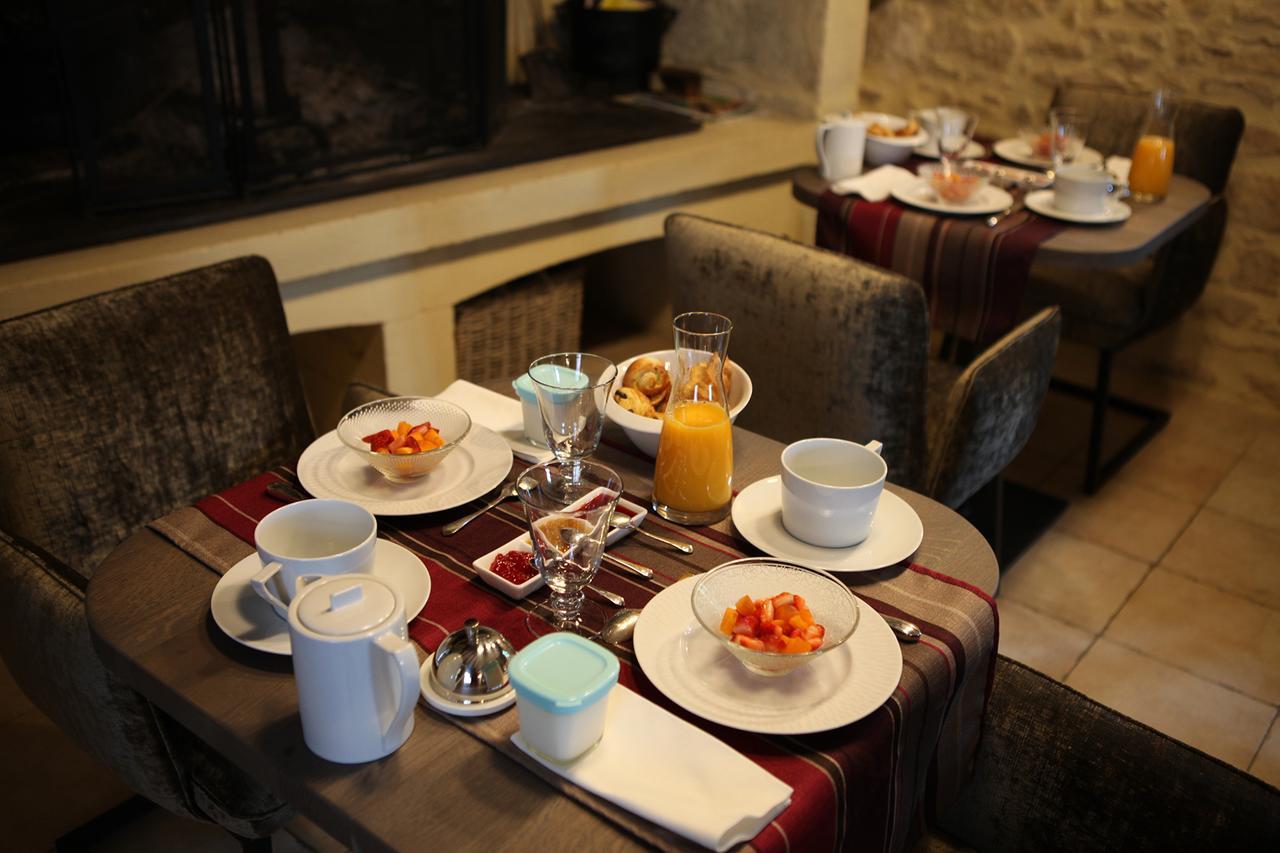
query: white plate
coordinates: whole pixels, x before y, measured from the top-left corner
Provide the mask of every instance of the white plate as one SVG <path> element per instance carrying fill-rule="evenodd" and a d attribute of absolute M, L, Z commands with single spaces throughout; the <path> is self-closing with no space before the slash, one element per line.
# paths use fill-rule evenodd
<path fill-rule="evenodd" d="M 987 185 L 977 192 L 964 205 L 942 202 L 924 179 L 918 179 L 915 183 L 891 189 L 891 195 L 899 201 L 923 209 L 944 214 L 965 215 L 978 215 L 999 212 L 1011 206 L 1013 202 L 1012 195 L 998 187 Z"/>
<path fill-rule="evenodd" d="M 517 700 L 514 687 L 498 698 L 479 704 L 466 705 L 448 700 L 436 693 L 430 685 L 436 680 L 431 668 L 432 658 L 430 654 L 420 668 L 420 695 L 429 706 L 444 713 L 459 716 L 470 717 L 487 716 L 509 707 Z"/>
<path fill-rule="evenodd" d="M 511 469 L 513 456 L 510 447 L 502 437 L 474 422 L 464 441 L 428 475 L 408 483 L 391 483 L 343 444 L 334 430 L 321 436 L 302 453 L 297 466 L 297 474 L 303 488 L 315 497 L 343 499 L 358 504 L 376 515 L 400 516 L 436 512 L 460 506 L 486 494 L 503 481 Z"/>
<path fill-rule="evenodd" d="M 249 578 L 262 568 L 259 556 L 255 552 L 241 560 L 221 577 L 212 594 L 210 606 L 215 623 L 232 639 L 248 647 L 273 654 L 291 655 L 291 646 L 287 623 L 250 587 Z M 427 569 L 417 556 L 398 544 L 379 538 L 376 543 L 374 565 L 371 573 L 390 584 L 400 595 L 404 603 L 406 621 L 410 621 L 422 611 L 430 594 L 431 582 Z"/>
<path fill-rule="evenodd" d="M 490 568 L 497 555 L 509 551 L 532 552 L 532 544 L 529 535 L 525 533 L 507 542 L 475 560 L 472 564 L 482 580 L 507 594 L 511 598 L 521 600 L 544 585 L 544 579 L 538 575 L 518 586 L 493 573 Z M 618 502 L 618 510 L 621 514 L 631 516 L 634 525 L 640 525 L 647 516 L 647 509 L 633 502 L 620 498 Z M 615 528 L 610 530 L 606 537 L 606 544 L 611 545 L 634 532 L 627 529 Z M 597 490 L 574 503 L 581 504 L 590 500 L 601 490 Z"/>
<path fill-rule="evenodd" d="M 974 159 L 982 157 L 987 153 L 983 145 L 975 141 L 970 141 L 958 157 L 962 159 Z M 913 148 L 913 153 L 918 156 L 930 159 L 939 159 L 939 153 L 936 144 L 927 143 Z"/>
<path fill-rule="evenodd" d="M 1007 138 L 993 143 L 992 150 L 996 155 L 1005 160 L 1021 165 L 1045 169 L 1052 168 L 1053 163 L 1051 159 L 1034 155 L 1030 147 L 1024 140 L 1017 138 Z M 1091 148 L 1083 147 L 1073 164 L 1086 165 L 1097 165 L 1103 163 L 1103 158 L 1100 152 Z"/>
<path fill-rule="evenodd" d="M 902 669 L 902 653 L 892 632 L 876 611 L 859 599 L 859 624 L 845 645 L 782 677 L 765 677 L 749 673 L 696 619 L 689 599 L 696 578 L 690 577 L 668 587 L 650 601 L 639 616 L 633 640 L 638 663 L 654 686 L 679 706 L 705 719 L 741 730 L 771 734 L 795 735 L 830 730 L 856 721 L 877 710 L 898 686 Z"/>
<path fill-rule="evenodd" d="M 1087 224 L 1112 224 L 1127 220 L 1132 215 L 1132 209 L 1124 203 L 1113 198 L 1106 198 L 1104 211 L 1098 214 L 1078 214 L 1060 210 L 1053 205 L 1054 190 L 1042 190 L 1026 194 L 1024 201 L 1026 207 L 1036 213 L 1048 217 L 1074 223 Z"/>
<path fill-rule="evenodd" d="M 753 545 L 770 556 L 834 572 L 854 572 L 869 571 L 895 565 L 915 553 L 923 538 L 923 526 L 917 513 L 902 499 L 886 489 L 882 493 L 869 536 L 860 544 L 845 548 L 825 548 L 808 544 L 792 536 L 783 525 L 781 509 L 781 477 L 775 476 L 752 483 L 735 498 L 731 511 L 733 523 L 741 535 Z"/>

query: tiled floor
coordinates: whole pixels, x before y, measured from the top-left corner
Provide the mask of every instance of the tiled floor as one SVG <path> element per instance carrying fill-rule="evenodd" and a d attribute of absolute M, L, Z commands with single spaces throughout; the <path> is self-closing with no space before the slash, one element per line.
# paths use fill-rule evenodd
<path fill-rule="evenodd" d="M 1068 498 L 1071 505 L 1056 524 L 1004 572 L 1000 591 L 1001 651 L 1069 684 L 1097 700 L 1277 785 L 1280 780 L 1280 415 L 1269 416 L 1204 397 L 1186 395 L 1149 399 L 1174 411 L 1170 425 L 1093 498 L 1080 493 L 1088 412 L 1088 404 L 1053 392 L 1046 401 L 1038 430 L 1010 472 L 1010 479 Z M 28 703 L 0 665 L 0 821 L 11 850 L 49 850 L 57 838 L 130 796 L 126 789 Z M 101 840 L 99 849 L 232 851 L 238 848 L 223 832 L 156 812 Z M 1134 428 L 1133 421 L 1118 417 L 1108 439 L 1112 447 Z M 1121 378 L 1120 391 L 1152 393 L 1144 382 Z M 299 828 L 312 845 L 327 846 L 313 826 Z M 302 849 L 294 839 L 281 832 L 277 849 Z M 622 351 L 635 352 L 638 341 L 626 341 Z"/>
<path fill-rule="evenodd" d="M 1183 394 L 1147 400 L 1169 407 L 1174 416 L 1166 429 L 1092 498 L 1081 494 L 1087 407 L 1083 402 L 1051 392 L 1036 433 L 1011 471 L 1011 480 L 1067 498 L 1071 504 L 1054 526 L 1003 573 L 1000 592 L 1001 652 L 1043 671 L 1101 702 L 1274 784 L 1280 784 L 1280 453 L 1280 414 L 1268 415 L 1204 397 Z M 1133 429 L 1133 421 L 1117 418 L 1114 439 L 1120 440 Z M 1131 381 L 1126 390 L 1152 392 Z"/>

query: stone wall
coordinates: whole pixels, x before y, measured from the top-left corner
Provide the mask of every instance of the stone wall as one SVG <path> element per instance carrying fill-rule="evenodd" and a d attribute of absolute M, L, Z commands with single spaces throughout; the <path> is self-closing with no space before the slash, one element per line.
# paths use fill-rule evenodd
<path fill-rule="evenodd" d="M 1258 408 L 1280 409 L 1280 159 L 1280 3 L 1276 0 L 872 0 L 866 32 L 866 57 L 860 84 L 861 107 L 901 113 L 912 107 L 958 102 L 981 113 L 980 133 L 1004 137 L 1046 109 L 1056 83 L 1068 79 L 1111 84 L 1146 91 L 1160 84 L 1176 84 L 1189 97 L 1240 108 L 1245 115 L 1246 129 L 1227 191 L 1230 207 L 1229 227 L 1213 276 L 1200 303 L 1172 327 L 1134 346 L 1121 357 L 1121 363 Z"/>

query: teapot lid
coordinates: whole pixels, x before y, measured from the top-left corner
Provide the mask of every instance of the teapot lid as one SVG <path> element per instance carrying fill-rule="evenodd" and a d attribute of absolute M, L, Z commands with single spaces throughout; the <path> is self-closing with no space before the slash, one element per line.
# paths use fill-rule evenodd
<path fill-rule="evenodd" d="M 315 634 L 332 637 L 350 636 L 363 633 L 381 624 L 394 614 L 398 603 L 395 592 L 384 582 L 370 575 L 344 574 L 314 582 L 302 591 L 295 602 L 295 614 L 301 625 Z"/>

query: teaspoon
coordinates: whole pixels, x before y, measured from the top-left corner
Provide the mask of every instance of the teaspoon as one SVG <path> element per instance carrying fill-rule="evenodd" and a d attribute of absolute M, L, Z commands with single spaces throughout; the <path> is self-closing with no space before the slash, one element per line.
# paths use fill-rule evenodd
<path fill-rule="evenodd" d="M 610 518 L 610 525 L 616 529 L 626 529 L 640 535 L 659 542 L 687 555 L 693 553 L 693 547 L 688 544 L 675 541 L 652 533 L 644 529 L 637 524 L 634 518 L 629 518 L 615 511 Z"/>
<path fill-rule="evenodd" d="M 624 642 L 632 637 L 637 622 L 641 611 L 629 608 L 620 611 L 608 620 L 599 632 L 598 637 L 606 643 L 615 644 Z"/>

